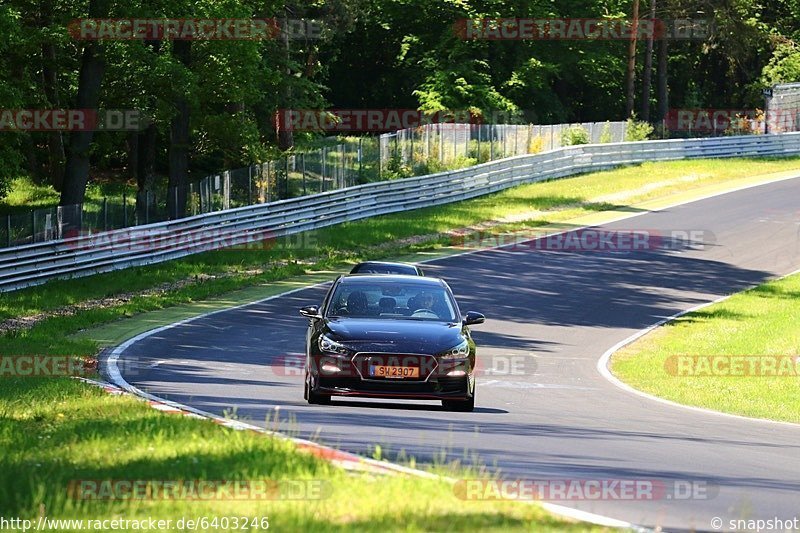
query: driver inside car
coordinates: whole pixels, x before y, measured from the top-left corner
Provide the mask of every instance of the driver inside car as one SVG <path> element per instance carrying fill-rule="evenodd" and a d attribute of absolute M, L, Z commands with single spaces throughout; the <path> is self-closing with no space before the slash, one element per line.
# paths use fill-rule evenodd
<path fill-rule="evenodd" d="M 423 309 L 427 310 L 432 311 L 433 303 L 433 296 L 428 293 L 420 293 L 416 299 L 416 304 L 417 309 Z"/>

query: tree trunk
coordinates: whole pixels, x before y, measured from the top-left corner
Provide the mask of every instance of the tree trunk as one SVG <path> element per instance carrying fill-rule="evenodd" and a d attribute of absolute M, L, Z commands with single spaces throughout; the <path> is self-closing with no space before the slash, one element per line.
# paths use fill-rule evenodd
<path fill-rule="evenodd" d="M 628 118 L 632 116 L 634 106 L 635 74 L 635 65 L 638 31 L 639 5 L 639 0 L 633 0 L 632 34 L 629 46 L 628 54 L 627 77 L 626 104 L 625 117 Z"/>
<path fill-rule="evenodd" d="M 186 212 L 187 190 L 186 192 L 189 162 L 189 140 L 190 131 L 189 124 L 190 114 L 188 101 L 186 95 L 181 95 L 176 99 L 175 104 L 177 113 L 172 119 L 170 129 L 169 164 L 169 177 L 167 197 L 167 206 L 170 220 L 184 217 Z M 172 53 L 185 67 L 189 68 L 191 63 L 191 41 L 185 40 L 178 40 L 173 43 Z"/>
<path fill-rule="evenodd" d="M 93 131 L 75 131 L 70 135 L 60 202 L 60 206 L 65 206 L 83 203 L 90 169 L 90 148 L 93 138 Z M 105 70 L 105 63 L 102 45 L 100 41 L 88 41 L 85 45 L 81 61 L 76 102 L 76 108 L 98 110 L 102 81 Z M 89 0 L 89 18 L 102 18 L 108 16 L 108 0 Z M 80 226 L 80 217 L 70 217 L 65 221 L 65 232 Z"/>
<path fill-rule="evenodd" d="M 41 44 L 42 68 L 41 78 L 43 91 L 46 98 L 48 107 L 55 109 L 60 108 L 60 100 L 58 90 L 57 67 L 58 67 L 55 47 L 51 41 L 46 41 Z M 64 166 L 66 157 L 64 147 L 63 135 L 61 131 L 47 132 L 48 161 L 46 173 L 49 181 L 57 192 L 61 192 L 64 174 Z M 41 5 L 41 18 L 40 23 L 42 28 L 52 26 L 53 0 L 44 0 Z"/>
<path fill-rule="evenodd" d="M 651 76 L 652 78 L 652 61 L 654 42 L 656 27 L 654 23 L 656 15 L 656 8 L 657 0 L 650 0 L 650 21 L 653 25 L 652 31 L 648 35 L 643 71 L 642 87 L 641 120 L 649 122 L 650 118 Z M 664 38 L 663 34 L 661 37 Z"/>
<path fill-rule="evenodd" d="M 138 223 L 144 223 L 148 218 L 147 210 L 148 196 L 152 189 L 155 178 L 155 162 L 157 139 L 157 129 L 154 123 L 150 123 L 144 131 L 137 134 L 137 138 L 135 143 L 136 149 L 136 179 L 137 183 L 136 206 L 136 219 Z"/>
<path fill-rule="evenodd" d="M 287 109 L 291 109 L 293 104 L 292 85 L 292 74 L 290 66 L 290 51 L 289 30 L 288 32 L 289 22 L 288 18 L 289 10 L 287 6 L 286 11 L 287 16 L 284 20 L 285 29 L 283 37 L 287 63 L 286 76 L 284 83 L 284 104 Z M 293 131 L 290 129 L 279 129 L 277 133 L 278 148 L 283 151 L 289 150 L 294 146 Z"/>
<path fill-rule="evenodd" d="M 658 53 L 657 80 L 657 90 L 658 110 L 657 119 L 662 122 L 666 117 L 668 112 L 669 106 L 668 69 L 668 39 L 662 39 L 659 43 Z"/>

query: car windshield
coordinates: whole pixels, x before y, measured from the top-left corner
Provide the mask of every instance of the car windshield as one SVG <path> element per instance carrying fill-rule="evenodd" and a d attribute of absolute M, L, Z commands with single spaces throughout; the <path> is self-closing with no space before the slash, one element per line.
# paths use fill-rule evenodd
<path fill-rule="evenodd" d="M 447 290 L 440 285 L 424 284 L 393 280 L 386 282 L 348 282 L 339 284 L 329 302 L 326 317 L 353 317 L 383 319 L 401 319 L 456 322 L 457 316 L 455 303 Z"/>

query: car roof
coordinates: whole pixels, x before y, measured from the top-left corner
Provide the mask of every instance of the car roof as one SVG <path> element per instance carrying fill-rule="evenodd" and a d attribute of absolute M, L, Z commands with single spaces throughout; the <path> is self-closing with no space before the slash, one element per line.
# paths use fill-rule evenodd
<path fill-rule="evenodd" d="M 365 261 L 358 263 L 364 265 L 388 265 L 397 266 L 395 265 L 404 266 L 414 266 L 413 264 L 401 262 L 383 261 L 379 261 L 371 260 L 369 261 Z"/>
<path fill-rule="evenodd" d="M 407 283 L 412 283 L 420 285 L 431 285 L 446 286 L 446 283 L 441 278 L 416 276 L 412 275 L 398 274 L 351 274 L 349 275 L 343 275 L 340 279 L 340 283 L 390 283 L 394 281 L 401 281 Z"/>

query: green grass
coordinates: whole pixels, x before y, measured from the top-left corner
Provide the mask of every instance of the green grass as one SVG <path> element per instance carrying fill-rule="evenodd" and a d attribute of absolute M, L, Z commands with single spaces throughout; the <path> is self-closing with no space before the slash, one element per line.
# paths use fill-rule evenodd
<path fill-rule="evenodd" d="M 60 196 L 51 185 L 38 185 L 27 177 L 20 177 L 12 180 L 9 192 L 4 198 L 0 199 L 0 216 L 26 213 L 32 210 L 37 209 L 58 206 Z M 129 184 L 114 182 L 97 181 L 88 183 L 86 194 L 87 203 L 91 205 L 97 204 L 99 206 L 104 198 L 108 198 L 109 202 L 122 203 L 123 190 L 127 191 L 129 201 L 133 202 L 135 195 L 135 187 Z"/>
<path fill-rule="evenodd" d="M 213 423 L 174 415 L 165 415 L 132 398 L 110 396 L 100 390 L 70 379 L 17 379 L 4 379 L 0 388 L 0 499 L 3 517 L 36 518 L 42 510 L 51 519 L 146 518 L 168 519 L 233 516 L 268 517 L 270 528 L 279 531 L 439 531 L 454 530 L 523 531 L 601 530 L 581 524 L 573 525 L 552 517 L 537 506 L 518 502 L 467 501 L 459 499 L 447 482 L 405 477 L 375 477 L 363 474 L 349 474 L 295 448 L 292 443 L 248 432 L 225 429 Z M 70 483 L 80 480 L 201 480 L 271 481 L 321 489 L 318 496 L 303 500 L 241 501 L 87 500 L 69 494 Z"/>
<path fill-rule="evenodd" d="M 770 282 L 733 296 L 726 300 L 680 318 L 658 329 L 612 356 L 612 372 L 631 386 L 649 393 L 681 403 L 747 416 L 800 423 L 799 363 L 784 367 L 784 375 L 690 376 L 688 368 L 702 368 L 695 364 L 680 371 L 676 365 L 678 356 L 721 356 L 761 356 L 798 358 L 800 352 L 800 274 Z M 745 362 L 738 374 L 751 374 L 749 362 Z M 721 358 L 725 365 L 720 367 L 720 372 L 726 372 L 729 359 Z"/>

